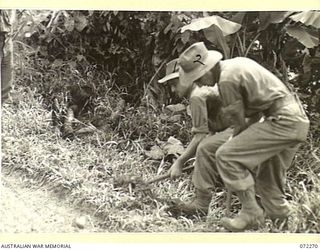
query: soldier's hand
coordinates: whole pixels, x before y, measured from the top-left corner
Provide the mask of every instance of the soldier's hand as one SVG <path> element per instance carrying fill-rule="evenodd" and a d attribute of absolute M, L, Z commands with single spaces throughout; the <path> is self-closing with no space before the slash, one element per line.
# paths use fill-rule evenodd
<path fill-rule="evenodd" d="M 182 174 L 183 163 L 182 165 L 179 160 L 175 161 L 174 163 L 169 170 L 170 176 L 171 179 L 175 179 L 181 176 Z"/>

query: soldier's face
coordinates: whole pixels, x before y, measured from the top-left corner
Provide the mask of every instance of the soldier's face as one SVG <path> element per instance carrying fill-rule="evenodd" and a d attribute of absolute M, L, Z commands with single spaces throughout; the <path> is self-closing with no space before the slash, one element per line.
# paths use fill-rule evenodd
<path fill-rule="evenodd" d="M 201 86 L 205 85 L 210 86 L 211 86 L 215 85 L 216 81 L 215 83 L 215 78 L 213 74 L 212 70 L 211 70 L 204 75 L 195 81 Z"/>

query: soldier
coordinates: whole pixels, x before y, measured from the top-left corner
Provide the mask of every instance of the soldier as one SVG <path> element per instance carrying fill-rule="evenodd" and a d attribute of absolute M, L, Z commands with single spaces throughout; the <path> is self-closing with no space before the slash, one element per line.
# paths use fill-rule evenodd
<path fill-rule="evenodd" d="M 207 215 L 212 196 L 213 190 L 221 180 L 217 171 L 216 164 L 215 154 L 217 150 L 232 134 L 232 129 L 228 129 L 229 125 L 227 121 L 221 116 L 221 101 L 219 96 L 218 89 L 212 86 L 208 83 L 202 85 L 198 85 L 194 82 L 187 82 L 179 81 L 179 73 L 178 58 L 168 63 L 166 69 L 166 76 L 158 81 L 161 83 L 166 83 L 170 85 L 172 91 L 180 97 L 185 97 L 189 98 L 192 121 L 192 128 L 193 138 L 184 152 L 174 163 L 169 170 L 172 179 L 179 177 L 182 173 L 182 169 L 185 162 L 196 155 L 195 167 L 192 178 L 192 181 L 195 187 L 195 197 L 191 202 L 178 204 L 178 211 L 188 215 L 198 214 L 203 215 Z"/>
<path fill-rule="evenodd" d="M 248 58 L 239 57 L 225 60 L 221 60 L 222 56 L 219 52 L 207 49 L 203 42 L 192 44 L 179 57 L 180 68 L 179 73 L 180 81 L 187 85 L 196 82 L 204 83 L 208 82 L 217 83 L 223 106 L 223 112 L 231 121 L 234 127 L 232 138 L 218 148 L 216 155 L 216 162 L 219 173 L 226 187 L 237 195 L 242 205 L 240 213 L 234 218 L 222 218 L 221 224 L 230 231 L 241 231 L 254 228 L 264 223 L 265 214 L 274 220 L 287 218 L 290 212 L 290 208 L 284 193 L 284 187 L 287 169 L 289 168 L 300 143 L 306 140 L 309 127 L 309 121 L 297 96 L 290 91 L 285 84 L 269 71 L 256 62 Z M 256 192 L 260 196 L 262 207 L 257 203 Z M 264 119 L 257 119 L 262 112 Z M 254 121 L 247 122 L 247 118 Z"/>
<path fill-rule="evenodd" d="M 12 27 L 14 16 L 14 10 L 5 10 L 1 9 L 0 12 L 0 63 L 1 69 L 0 73 L 1 85 L 1 97 L 2 105 L 7 99 L 12 86 L 13 74 L 13 52 L 12 35 L 12 31 L 13 27 Z"/>

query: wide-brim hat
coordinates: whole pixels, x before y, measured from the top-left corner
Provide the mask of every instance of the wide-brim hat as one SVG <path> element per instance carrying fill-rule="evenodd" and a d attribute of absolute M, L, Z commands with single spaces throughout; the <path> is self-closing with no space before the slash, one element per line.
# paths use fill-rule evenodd
<path fill-rule="evenodd" d="M 180 77 L 179 76 L 179 69 L 178 58 L 172 60 L 166 64 L 166 76 L 159 80 L 158 81 L 159 83 L 163 83 L 168 81 L 169 80 Z"/>
<path fill-rule="evenodd" d="M 179 72 L 180 81 L 183 85 L 190 86 L 192 85 L 192 83 L 200 78 L 212 69 L 224 56 L 219 52 L 214 50 L 208 50 L 202 41 L 197 43 L 195 43 L 185 50 L 179 57 L 178 63 L 180 67 Z"/>

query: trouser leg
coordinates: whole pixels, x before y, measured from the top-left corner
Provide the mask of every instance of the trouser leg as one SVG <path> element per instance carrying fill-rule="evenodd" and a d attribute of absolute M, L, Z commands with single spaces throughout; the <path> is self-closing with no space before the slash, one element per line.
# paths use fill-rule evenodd
<path fill-rule="evenodd" d="M 198 146 L 196 154 L 196 158 L 195 167 L 192 178 L 192 181 L 196 189 L 207 191 L 211 191 L 221 179 L 219 176 L 216 165 L 215 153 L 220 146 L 225 143 L 232 134 L 232 129 L 226 129 L 226 130 L 208 137 L 204 138 Z"/>
<path fill-rule="evenodd" d="M 309 126 L 309 124 L 307 123 L 291 121 L 285 119 L 277 121 L 265 121 L 261 123 L 255 123 L 235 137 L 221 146 L 217 151 L 216 154 L 217 167 L 221 177 L 228 188 L 235 191 L 243 191 L 254 185 L 254 178 L 251 174 L 257 171 L 257 166 L 288 148 L 297 146 L 300 141 L 301 143 L 301 138 L 306 138 Z"/>
<path fill-rule="evenodd" d="M 290 166 L 297 150 L 299 146 L 294 146 L 284 150 L 280 153 L 268 160 L 263 163 L 258 167 L 255 179 L 256 181 L 255 185 L 257 194 L 261 197 L 261 203 L 266 213 L 271 219 L 287 217 L 290 212 L 290 208 L 285 196 L 284 190 L 285 186 L 286 176 L 286 171 Z"/>
<path fill-rule="evenodd" d="M 195 167 L 192 178 L 193 183 L 196 189 L 194 199 L 190 202 L 186 203 L 182 202 L 178 204 L 177 209 L 181 212 L 186 215 L 192 215 L 196 214 L 203 215 L 207 215 L 212 196 L 212 190 L 217 184 L 220 178 L 219 178 L 216 166 L 215 155 L 217 149 L 224 143 L 228 140 L 232 133 L 232 129 L 227 129 L 227 130 L 205 138 L 200 143 L 197 148 L 196 156 L 196 160 Z"/>

